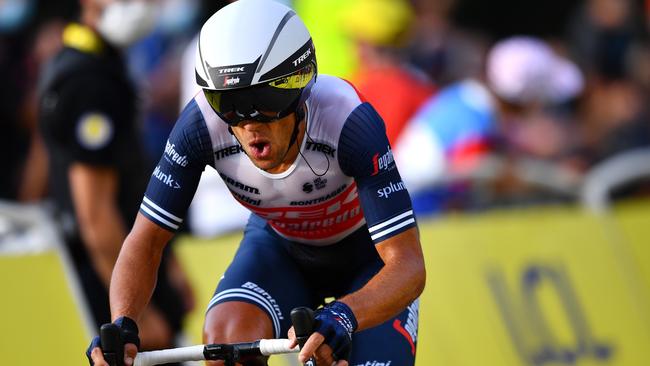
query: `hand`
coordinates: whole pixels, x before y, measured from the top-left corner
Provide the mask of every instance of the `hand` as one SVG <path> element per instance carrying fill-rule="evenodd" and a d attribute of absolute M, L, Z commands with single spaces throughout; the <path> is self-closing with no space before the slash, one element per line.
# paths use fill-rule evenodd
<path fill-rule="evenodd" d="M 125 366 L 129 366 L 133 365 L 135 357 L 140 346 L 140 340 L 138 334 L 138 327 L 134 320 L 127 317 L 119 317 L 114 323 L 120 330 L 120 340 L 124 345 L 124 358 L 123 362 Z M 99 336 L 95 336 L 86 351 L 90 366 L 110 366 L 106 361 L 103 356 L 101 341 Z"/>
<path fill-rule="evenodd" d="M 309 338 L 300 353 L 299 357 L 300 361 L 304 363 L 310 356 L 315 356 L 319 364 L 324 364 L 331 365 L 335 360 L 337 366 L 347 366 L 351 348 L 352 334 L 357 328 L 357 321 L 351 309 L 343 302 L 335 301 L 316 311 L 314 322 L 314 332 Z"/>

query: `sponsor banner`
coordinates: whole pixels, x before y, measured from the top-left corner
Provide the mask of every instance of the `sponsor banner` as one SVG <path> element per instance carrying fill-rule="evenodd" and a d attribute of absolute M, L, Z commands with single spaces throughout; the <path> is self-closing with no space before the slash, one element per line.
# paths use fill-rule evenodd
<path fill-rule="evenodd" d="M 425 252 L 428 278 L 425 293 L 421 298 L 420 329 L 416 365 L 522 365 L 526 366 L 561 365 L 650 365 L 650 313 L 648 272 L 650 267 L 650 217 L 647 204 L 643 210 L 617 212 L 615 217 L 595 217 L 573 208 L 536 209 L 441 219 L 435 223 L 421 225 L 421 239 Z"/>

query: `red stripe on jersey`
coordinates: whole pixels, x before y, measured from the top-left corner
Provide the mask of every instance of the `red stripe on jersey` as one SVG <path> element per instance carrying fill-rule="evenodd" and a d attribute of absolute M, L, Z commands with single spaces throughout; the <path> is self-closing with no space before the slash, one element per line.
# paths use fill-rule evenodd
<path fill-rule="evenodd" d="M 261 217 L 267 220 L 272 227 L 280 234 L 286 237 L 310 240 L 324 240 L 342 233 L 360 223 L 364 218 L 359 199 L 356 184 L 352 183 L 345 191 L 326 201 L 315 205 L 303 206 L 274 207 L 268 208 L 254 206 L 240 200 L 236 197 L 241 204 Z"/>
<path fill-rule="evenodd" d="M 367 101 L 367 100 L 361 92 L 355 87 L 353 83 L 345 79 L 341 79 L 350 85 L 355 91 L 357 95 L 360 99 L 362 103 L 368 102 Z"/>

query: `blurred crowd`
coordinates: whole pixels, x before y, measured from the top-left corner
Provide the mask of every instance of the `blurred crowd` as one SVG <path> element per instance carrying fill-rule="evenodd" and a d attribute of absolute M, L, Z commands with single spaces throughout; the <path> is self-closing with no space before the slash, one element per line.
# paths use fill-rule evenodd
<path fill-rule="evenodd" d="M 592 167 L 623 151 L 650 146 L 650 0 L 558 0 L 534 3 L 511 0 L 286 0 L 305 20 L 315 40 L 320 72 L 348 78 L 384 118 L 396 162 L 413 198 L 415 210 L 422 216 L 457 210 L 473 210 L 505 205 L 574 200 L 582 180 Z M 62 47 L 61 34 L 66 23 L 78 17 L 79 0 L 0 0 L 0 146 L 4 166 L 0 185 L 0 198 L 24 202 L 40 201 L 47 197 L 47 156 L 38 127 L 38 79 L 44 65 Z M 229 1 L 199 0 L 156 0 L 160 11 L 153 32 L 124 51 L 131 76 L 139 92 L 139 120 L 146 157 L 152 168 L 164 149 L 166 138 L 182 106 L 198 91 L 193 84 L 193 40 L 204 20 Z M 200 222 L 212 205 L 233 205 L 225 189 L 202 187 L 199 192 L 207 198 L 193 215 L 198 235 L 216 235 L 220 224 L 229 230 L 245 223 L 230 211 L 228 217 Z M 218 178 L 206 176 L 205 181 L 218 186 Z"/>

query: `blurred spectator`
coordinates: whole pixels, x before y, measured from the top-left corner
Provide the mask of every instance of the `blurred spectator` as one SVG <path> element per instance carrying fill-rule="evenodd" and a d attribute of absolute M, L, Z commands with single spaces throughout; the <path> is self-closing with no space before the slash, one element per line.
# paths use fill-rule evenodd
<path fill-rule="evenodd" d="M 63 31 L 63 47 L 47 66 L 40 80 L 40 121 L 50 160 L 50 194 L 59 212 L 67 246 L 70 251 L 97 326 L 111 321 L 107 292 L 112 269 L 127 231 L 135 217 L 150 171 L 145 163 L 136 115 L 138 96 L 126 70 L 121 50 L 150 31 L 155 19 L 155 3 L 147 1 L 111 1 L 81 0 L 81 22 L 68 24 Z M 141 327 L 140 337 L 145 348 L 162 348 L 172 346 L 175 334 L 181 329 L 183 317 L 193 304 L 188 283 L 172 253 L 168 249 L 161 264 L 158 284 L 153 296 L 153 304 L 139 323 Z"/>
<path fill-rule="evenodd" d="M 384 120 L 389 141 L 395 142 L 406 123 L 420 106 L 434 91 L 434 87 L 424 74 L 408 66 L 403 60 L 403 50 L 411 36 L 410 27 L 414 19 L 413 8 L 407 0 L 356 0 L 350 2 L 343 9 L 341 16 L 342 27 L 354 42 L 358 56 L 358 68 L 351 78 L 353 84 L 365 99 L 373 105 Z"/>
<path fill-rule="evenodd" d="M 436 212 L 451 204 L 459 204 L 465 207 L 473 205 L 462 185 L 449 184 L 448 180 L 454 177 L 465 177 L 473 175 L 489 154 L 499 152 L 506 160 L 527 157 L 547 160 L 562 159 L 569 153 L 571 124 L 567 123 L 557 107 L 575 97 L 581 92 L 583 85 L 581 73 L 575 65 L 558 55 L 543 41 L 530 37 L 512 37 L 497 43 L 490 50 L 487 57 L 485 79 L 466 79 L 446 87 L 428 101 L 409 124 L 395 146 L 395 156 L 402 176 L 412 195 L 415 210 L 421 214 Z M 507 163 L 506 170 L 496 173 L 495 182 L 500 183 L 497 178 L 511 178 Z M 518 189 L 516 182 L 508 182 L 505 189 Z M 459 188 L 460 202 L 454 202 L 455 194 Z"/>
<path fill-rule="evenodd" d="M 647 18 L 640 2 L 613 0 L 589 0 L 584 3 L 571 23 L 569 37 L 571 49 L 587 75 L 587 87 L 580 109 L 580 132 L 581 140 L 580 153 L 585 165 L 592 165 L 619 152 L 636 147 L 650 146 L 650 112 L 648 92 L 650 92 L 650 48 L 648 44 L 648 29 Z"/>
<path fill-rule="evenodd" d="M 15 200 L 21 198 L 24 179 L 26 173 L 25 164 L 28 159 L 29 151 L 33 134 L 33 129 L 29 120 L 28 110 L 24 102 L 33 81 L 32 77 L 34 69 L 30 60 L 30 38 L 28 33 L 23 30 L 29 24 L 34 12 L 34 2 L 29 0 L 0 1 L 0 77 L 3 81 L 0 90 L 0 127 L 3 131 L 0 135 L 0 154 L 5 157 L 10 157 L 6 162 L 0 182 L 0 198 Z"/>

